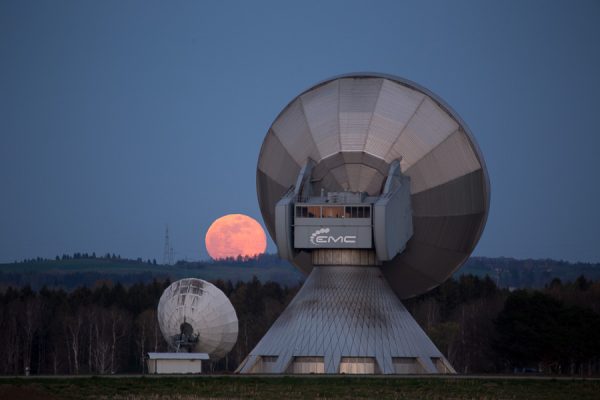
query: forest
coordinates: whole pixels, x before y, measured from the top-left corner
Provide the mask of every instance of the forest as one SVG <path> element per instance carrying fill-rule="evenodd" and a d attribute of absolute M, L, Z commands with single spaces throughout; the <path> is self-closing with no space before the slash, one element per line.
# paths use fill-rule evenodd
<path fill-rule="evenodd" d="M 407 308 L 457 370 L 462 373 L 541 373 L 588 376 L 600 374 L 600 281 L 591 281 L 582 276 L 570 283 L 555 279 L 540 290 L 513 290 L 498 288 L 493 280 L 472 275 L 463 275 L 449 280 L 429 293 L 404 301 Z M 21 375 L 27 370 L 32 374 L 101 374 L 144 373 L 144 355 L 151 351 L 167 351 L 167 346 L 158 327 L 156 309 L 161 293 L 171 282 L 166 279 L 126 286 L 108 281 L 99 281 L 92 287 L 81 287 L 71 291 L 43 287 L 37 292 L 28 287 L 3 289 L 0 296 L 0 374 Z M 213 281 L 231 300 L 239 318 L 239 334 L 237 344 L 227 357 L 210 365 L 210 371 L 217 373 L 231 373 L 259 340 L 300 288 L 296 285 L 290 287 L 274 282 L 262 282 L 255 278 L 247 282 Z"/>
<path fill-rule="evenodd" d="M 295 286 L 304 279 L 302 273 L 287 261 L 281 259 L 275 254 L 263 254 L 256 257 L 243 257 L 215 260 L 191 261 L 179 260 L 173 265 L 166 265 L 158 263 L 154 260 L 138 258 L 128 259 L 116 254 L 77 253 L 71 255 L 64 254 L 49 258 L 40 257 L 0 264 L 0 292 L 8 287 L 22 287 L 28 285 L 36 291 L 45 286 L 49 288 L 61 288 L 70 291 L 82 286 L 93 287 L 99 281 L 108 281 L 119 282 L 127 286 L 140 282 L 151 283 L 154 279 L 161 280 L 169 279 L 173 281 L 183 278 L 194 277 L 213 281 L 219 279 L 237 281 L 249 281 L 255 276 L 263 282 L 274 281 L 282 285 Z M 575 263 L 550 259 L 524 260 L 502 257 L 470 257 L 460 269 L 453 274 L 455 278 L 471 274 L 481 277 L 490 276 L 500 288 L 543 288 L 555 278 L 559 278 L 564 282 L 573 281 L 583 274 L 587 279 L 600 280 L 600 263 Z"/>

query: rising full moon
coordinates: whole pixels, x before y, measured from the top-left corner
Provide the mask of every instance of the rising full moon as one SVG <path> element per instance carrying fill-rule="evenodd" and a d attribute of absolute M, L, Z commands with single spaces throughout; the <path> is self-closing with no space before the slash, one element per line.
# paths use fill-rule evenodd
<path fill-rule="evenodd" d="M 212 259 L 223 259 L 229 257 L 247 256 L 252 257 L 264 253 L 266 249 L 266 235 L 261 225 L 254 219 L 243 214 L 229 214 L 217 219 L 212 223 L 207 231 L 205 238 L 205 243 L 208 253 Z"/>

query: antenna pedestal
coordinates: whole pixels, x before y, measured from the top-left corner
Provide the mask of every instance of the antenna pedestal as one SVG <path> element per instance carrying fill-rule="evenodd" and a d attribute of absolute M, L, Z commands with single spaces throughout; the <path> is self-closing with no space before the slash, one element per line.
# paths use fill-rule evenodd
<path fill-rule="evenodd" d="M 244 374 L 261 373 L 286 373 L 291 374 L 314 373 L 336 374 L 340 373 L 383 374 L 456 373 L 452 367 L 402 304 L 376 266 L 319 266 L 314 268 L 296 296 L 257 345 L 240 365 L 237 372 Z"/>

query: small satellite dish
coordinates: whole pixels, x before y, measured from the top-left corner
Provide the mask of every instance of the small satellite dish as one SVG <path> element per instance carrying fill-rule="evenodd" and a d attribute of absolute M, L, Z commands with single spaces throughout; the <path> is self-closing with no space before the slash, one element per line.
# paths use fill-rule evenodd
<path fill-rule="evenodd" d="M 238 329 L 238 321 L 236 313 L 231 303 L 225 294 L 211 283 L 195 278 L 189 278 L 174 282 L 164 291 L 159 301 L 158 310 L 158 319 L 161 332 L 169 345 L 175 352 L 196 352 L 207 353 L 211 360 L 217 360 L 225 356 L 233 347 L 237 341 Z"/>

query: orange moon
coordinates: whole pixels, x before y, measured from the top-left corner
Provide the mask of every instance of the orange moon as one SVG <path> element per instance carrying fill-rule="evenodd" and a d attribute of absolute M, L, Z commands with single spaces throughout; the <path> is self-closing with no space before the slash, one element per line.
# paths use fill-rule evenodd
<path fill-rule="evenodd" d="M 212 259 L 223 259 L 229 257 L 235 258 L 239 256 L 255 256 L 264 253 L 266 249 L 266 235 L 261 225 L 254 219 L 243 214 L 229 214 L 217 219 L 212 223 L 207 231 L 205 238 L 205 243 L 208 253 Z"/>

